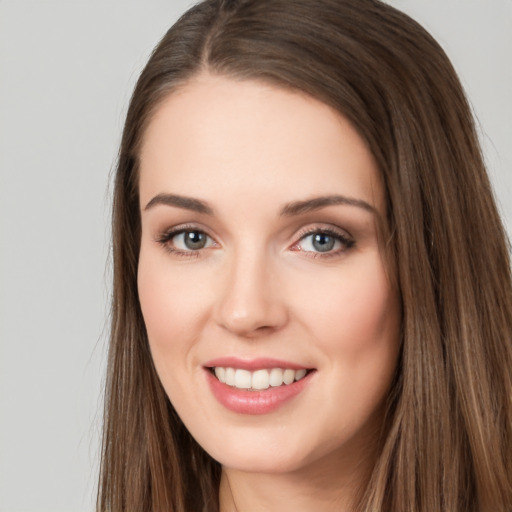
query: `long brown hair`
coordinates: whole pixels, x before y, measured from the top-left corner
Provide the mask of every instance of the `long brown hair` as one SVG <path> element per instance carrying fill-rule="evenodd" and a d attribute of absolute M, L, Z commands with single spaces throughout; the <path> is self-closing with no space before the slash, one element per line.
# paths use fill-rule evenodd
<path fill-rule="evenodd" d="M 393 389 L 389 397 L 385 439 L 370 480 L 361 495 L 359 511 L 418 512 L 512 511 L 512 288 L 508 246 L 482 159 L 471 113 L 457 76 L 442 49 L 425 30 L 407 16 L 377 0 L 206 0 L 191 8 L 164 36 L 141 74 L 130 103 L 118 160 L 113 209 L 114 286 L 111 340 L 108 365 L 102 462 L 97 511 L 185 512 L 218 510 L 219 466 L 196 443 L 181 422 L 165 394 L 153 366 L 138 299 L 137 270 L 140 235 L 138 188 L 138 154 L 145 128 L 162 99 L 203 70 L 241 80 L 257 80 L 301 91 L 322 100 L 350 120 L 366 141 L 379 166 L 385 184 L 390 235 L 388 247 L 403 305 L 402 350 Z"/>

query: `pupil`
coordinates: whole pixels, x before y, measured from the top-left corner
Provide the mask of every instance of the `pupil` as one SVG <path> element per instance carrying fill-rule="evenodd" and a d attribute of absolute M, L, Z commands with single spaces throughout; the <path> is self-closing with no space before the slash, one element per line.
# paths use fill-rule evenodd
<path fill-rule="evenodd" d="M 323 234 L 316 234 L 313 238 L 313 245 L 316 250 L 320 252 L 325 252 L 330 251 L 334 247 L 335 241 L 333 237 L 329 235 Z"/>
<path fill-rule="evenodd" d="M 204 233 L 196 232 L 186 232 L 184 239 L 185 244 L 188 249 L 200 249 L 204 247 L 206 243 L 206 237 Z"/>

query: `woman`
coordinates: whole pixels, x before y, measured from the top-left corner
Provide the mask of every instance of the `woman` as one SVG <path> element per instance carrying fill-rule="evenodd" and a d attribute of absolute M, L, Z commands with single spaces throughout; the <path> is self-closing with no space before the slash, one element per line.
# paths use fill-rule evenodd
<path fill-rule="evenodd" d="M 484 168 L 469 108 L 452 66 L 438 44 L 410 18 L 376 0 L 207 0 L 190 9 L 164 36 L 141 75 L 130 103 L 119 157 L 114 198 L 114 282 L 113 321 L 107 387 L 104 445 L 98 510 L 207 511 L 297 510 L 420 511 L 504 511 L 512 508 L 512 290 L 507 243 Z"/>

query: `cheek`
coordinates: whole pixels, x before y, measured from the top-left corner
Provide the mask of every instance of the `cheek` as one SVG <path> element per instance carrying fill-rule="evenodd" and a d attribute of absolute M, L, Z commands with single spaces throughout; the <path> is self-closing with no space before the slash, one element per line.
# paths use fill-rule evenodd
<path fill-rule="evenodd" d="M 161 254 L 143 246 L 139 257 L 138 280 L 139 299 L 148 337 L 149 345 L 154 364 L 164 389 L 175 405 L 179 405 L 189 394 L 183 384 L 190 375 L 191 368 L 195 368 L 191 350 L 194 346 L 203 323 L 205 306 L 204 297 L 197 288 L 198 282 L 191 282 L 189 273 L 170 267 L 165 253 Z M 186 410 L 186 402 L 179 407 Z"/>
<path fill-rule="evenodd" d="M 196 287 L 197 283 L 191 281 L 188 273 L 175 268 L 170 268 L 165 255 L 156 254 L 152 251 L 143 247 L 140 254 L 138 273 L 138 286 L 139 300 L 152 350 L 159 348 L 177 349 L 179 345 L 174 341 L 189 338 L 192 330 L 197 323 L 202 310 L 201 304 L 204 298 Z"/>
<path fill-rule="evenodd" d="M 375 254 L 359 260 L 357 266 L 348 264 L 336 272 L 331 272 L 324 277 L 317 275 L 314 281 L 304 282 L 295 295 L 294 302 L 297 308 L 297 316 L 314 339 L 316 344 L 326 358 L 325 364 L 333 370 L 333 375 L 337 375 L 341 385 L 366 393 L 381 394 L 388 386 L 395 368 L 398 355 L 401 318 L 399 295 L 390 285 L 386 273 L 379 256 Z"/>
<path fill-rule="evenodd" d="M 398 360 L 401 318 L 399 297 L 397 292 L 391 288 L 383 266 L 375 264 L 341 269 L 338 276 L 335 272 L 326 282 L 317 278 L 313 288 L 309 282 L 296 296 L 296 305 L 303 304 L 308 294 L 310 307 L 301 309 L 299 314 L 304 327 L 315 341 L 323 371 L 322 400 L 315 402 L 315 414 L 318 419 L 317 431 L 323 432 L 326 453 L 354 436 L 364 445 L 375 436 L 375 431 L 380 425 L 382 408 L 389 391 Z"/>
<path fill-rule="evenodd" d="M 337 340 L 334 345 L 356 350 L 374 342 L 378 344 L 392 333 L 396 333 L 400 320 L 398 294 L 392 289 L 379 257 L 375 255 L 356 265 L 347 265 L 339 270 L 321 275 L 317 273 L 313 278 L 305 280 L 294 295 L 294 304 L 302 310 L 297 316 L 307 318 L 310 328 L 325 333 L 319 339 Z"/>

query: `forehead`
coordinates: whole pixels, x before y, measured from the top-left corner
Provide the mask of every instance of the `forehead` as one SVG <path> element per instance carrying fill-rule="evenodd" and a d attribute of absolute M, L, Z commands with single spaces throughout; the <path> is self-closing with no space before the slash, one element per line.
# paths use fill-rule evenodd
<path fill-rule="evenodd" d="M 381 181 L 375 162 L 364 141 L 350 123 L 337 112 L 323 103 L 307 95 L 255 81 L 239 81 L 219 76 L 201 75 L 168 96 L 157 109 L 144 134 L 140 157 L 140 188 L 141 204 L 145 204 L 157 193 L 168 192 L 214 200 L 239 197 L 244 205 L 244 197 L 260 193 L 279 201 L 286 199 L 302 199 L 309 196 L 341 193 L 363 199 L 382 211 L 384 203 Z"/>

